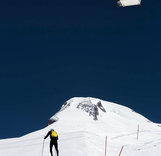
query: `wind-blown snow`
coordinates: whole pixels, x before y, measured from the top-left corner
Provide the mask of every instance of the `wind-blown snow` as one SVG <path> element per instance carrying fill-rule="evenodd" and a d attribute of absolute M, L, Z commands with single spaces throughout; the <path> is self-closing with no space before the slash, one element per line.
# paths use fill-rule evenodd
<path fill-rule="evenodd" d="M 64 103 L 59 112 L 49 119 L 50 122 L 48 122 L 50 125 L 43 129 L 29 134 L 19 138 L 0 140 L 0 156 L 42 156 L 42 150 L 43 138 L 46 133 L 52 128 L 53 128 L 58 132 L 59 138 L 58 142 L 59 146 L 60 156 L 98 156 L 105 155 L 105 138 L 107 135 L 107 156 L 118 156 L 122 146 L 125 146 L 122 152 L 122 156 L 160 156 L 161 150 L 161 125 L 151 122 L 146 118 L 130 109 L 124 106 L 94 98 L 73 98 Z M 49 156 L 49 138 L 45 140 L 43 156 Z M 139 138 L 137 141 L 137 134 L 136 133 L 139 125 Z"/>

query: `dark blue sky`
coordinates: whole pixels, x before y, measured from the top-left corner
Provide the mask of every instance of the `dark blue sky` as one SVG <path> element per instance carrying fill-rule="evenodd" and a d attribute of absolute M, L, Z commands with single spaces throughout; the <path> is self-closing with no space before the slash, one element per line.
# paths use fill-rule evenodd
<path fill-rule="evenodd" d="M 160 96 L 161 88 L 161 10 L 161 1 L 143 0 L 141 6 L 121 8 L 116 5 L 116 0 L 22 0 L 11 1 L 9 0 L 0 1 L 0 139 L 5 138 L 21 136 L 28 133 L 42 128 L 47 125 L 47 120 L 58 111 L 62 104 L 71 97 L 80 96 L 95 97 L 125 105 L 142 114 L 154 122 L 161 122 L 161 100 Z"/>

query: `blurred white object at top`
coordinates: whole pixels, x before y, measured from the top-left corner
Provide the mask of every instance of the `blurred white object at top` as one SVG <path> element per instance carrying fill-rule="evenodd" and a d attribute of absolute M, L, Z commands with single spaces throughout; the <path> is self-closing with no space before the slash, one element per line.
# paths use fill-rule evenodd
<path fill-rule="evenodd" d="M 141 0 L 118 0 L 117 4 L 120 6 L 124 7 L 128 6 L 139 5 L 141 4 Z"/>

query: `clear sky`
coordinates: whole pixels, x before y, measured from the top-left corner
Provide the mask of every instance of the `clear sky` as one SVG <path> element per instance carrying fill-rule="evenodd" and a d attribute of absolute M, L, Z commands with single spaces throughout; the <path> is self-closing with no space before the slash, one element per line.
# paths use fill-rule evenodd
<path fill-rule="evenodd" d="M 65 101 L 73 97 L 95 97 L 121 104 L 129 107 L 140 113 L 149 119 L 155 122 L 161 122 L 161 37 L 161 2 L 152 0 L 143 0 L 141 6 L 122 8 L 118 7 L 115 0 L 14 0 L 4 0 L 0 2 L 0 139 L 5 138 L 21 136 L 28 133 L 45 127 L 49 118 L 57 112 Z"/>

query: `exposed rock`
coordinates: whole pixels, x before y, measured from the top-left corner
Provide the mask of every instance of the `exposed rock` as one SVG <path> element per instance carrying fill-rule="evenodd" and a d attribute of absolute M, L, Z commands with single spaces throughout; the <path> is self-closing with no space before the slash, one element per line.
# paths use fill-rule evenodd
<path fill-rule="evenodd" d="M 86 101 L 85 101 L 78 104 L 77 108 L 82 110 L 90 114 L 89 115 L 89 116 L 93 116 L 94 121 L 95 120 L 98 120 L 99 111 L 98 108 L 100 108 L 103 112 L 107 112 L 106 111 L 103 107 L 100 101 L 99 103 L 98 101 L 97 105 L 93 104 L 90 100 Z"/>
<path fill-rule="evenodd" d="M 100 100 L 97 104 L 98 109 L 99 107 L 103 112 L 107 112 L 106 111 L 102 105 Z"/>
<path fill-rule="evenodd" d="M 58 121 L 58 118 L 55 116 L 51 118 L 48 120 L 48 125 L 54 124 L 53 123 Z"/>

